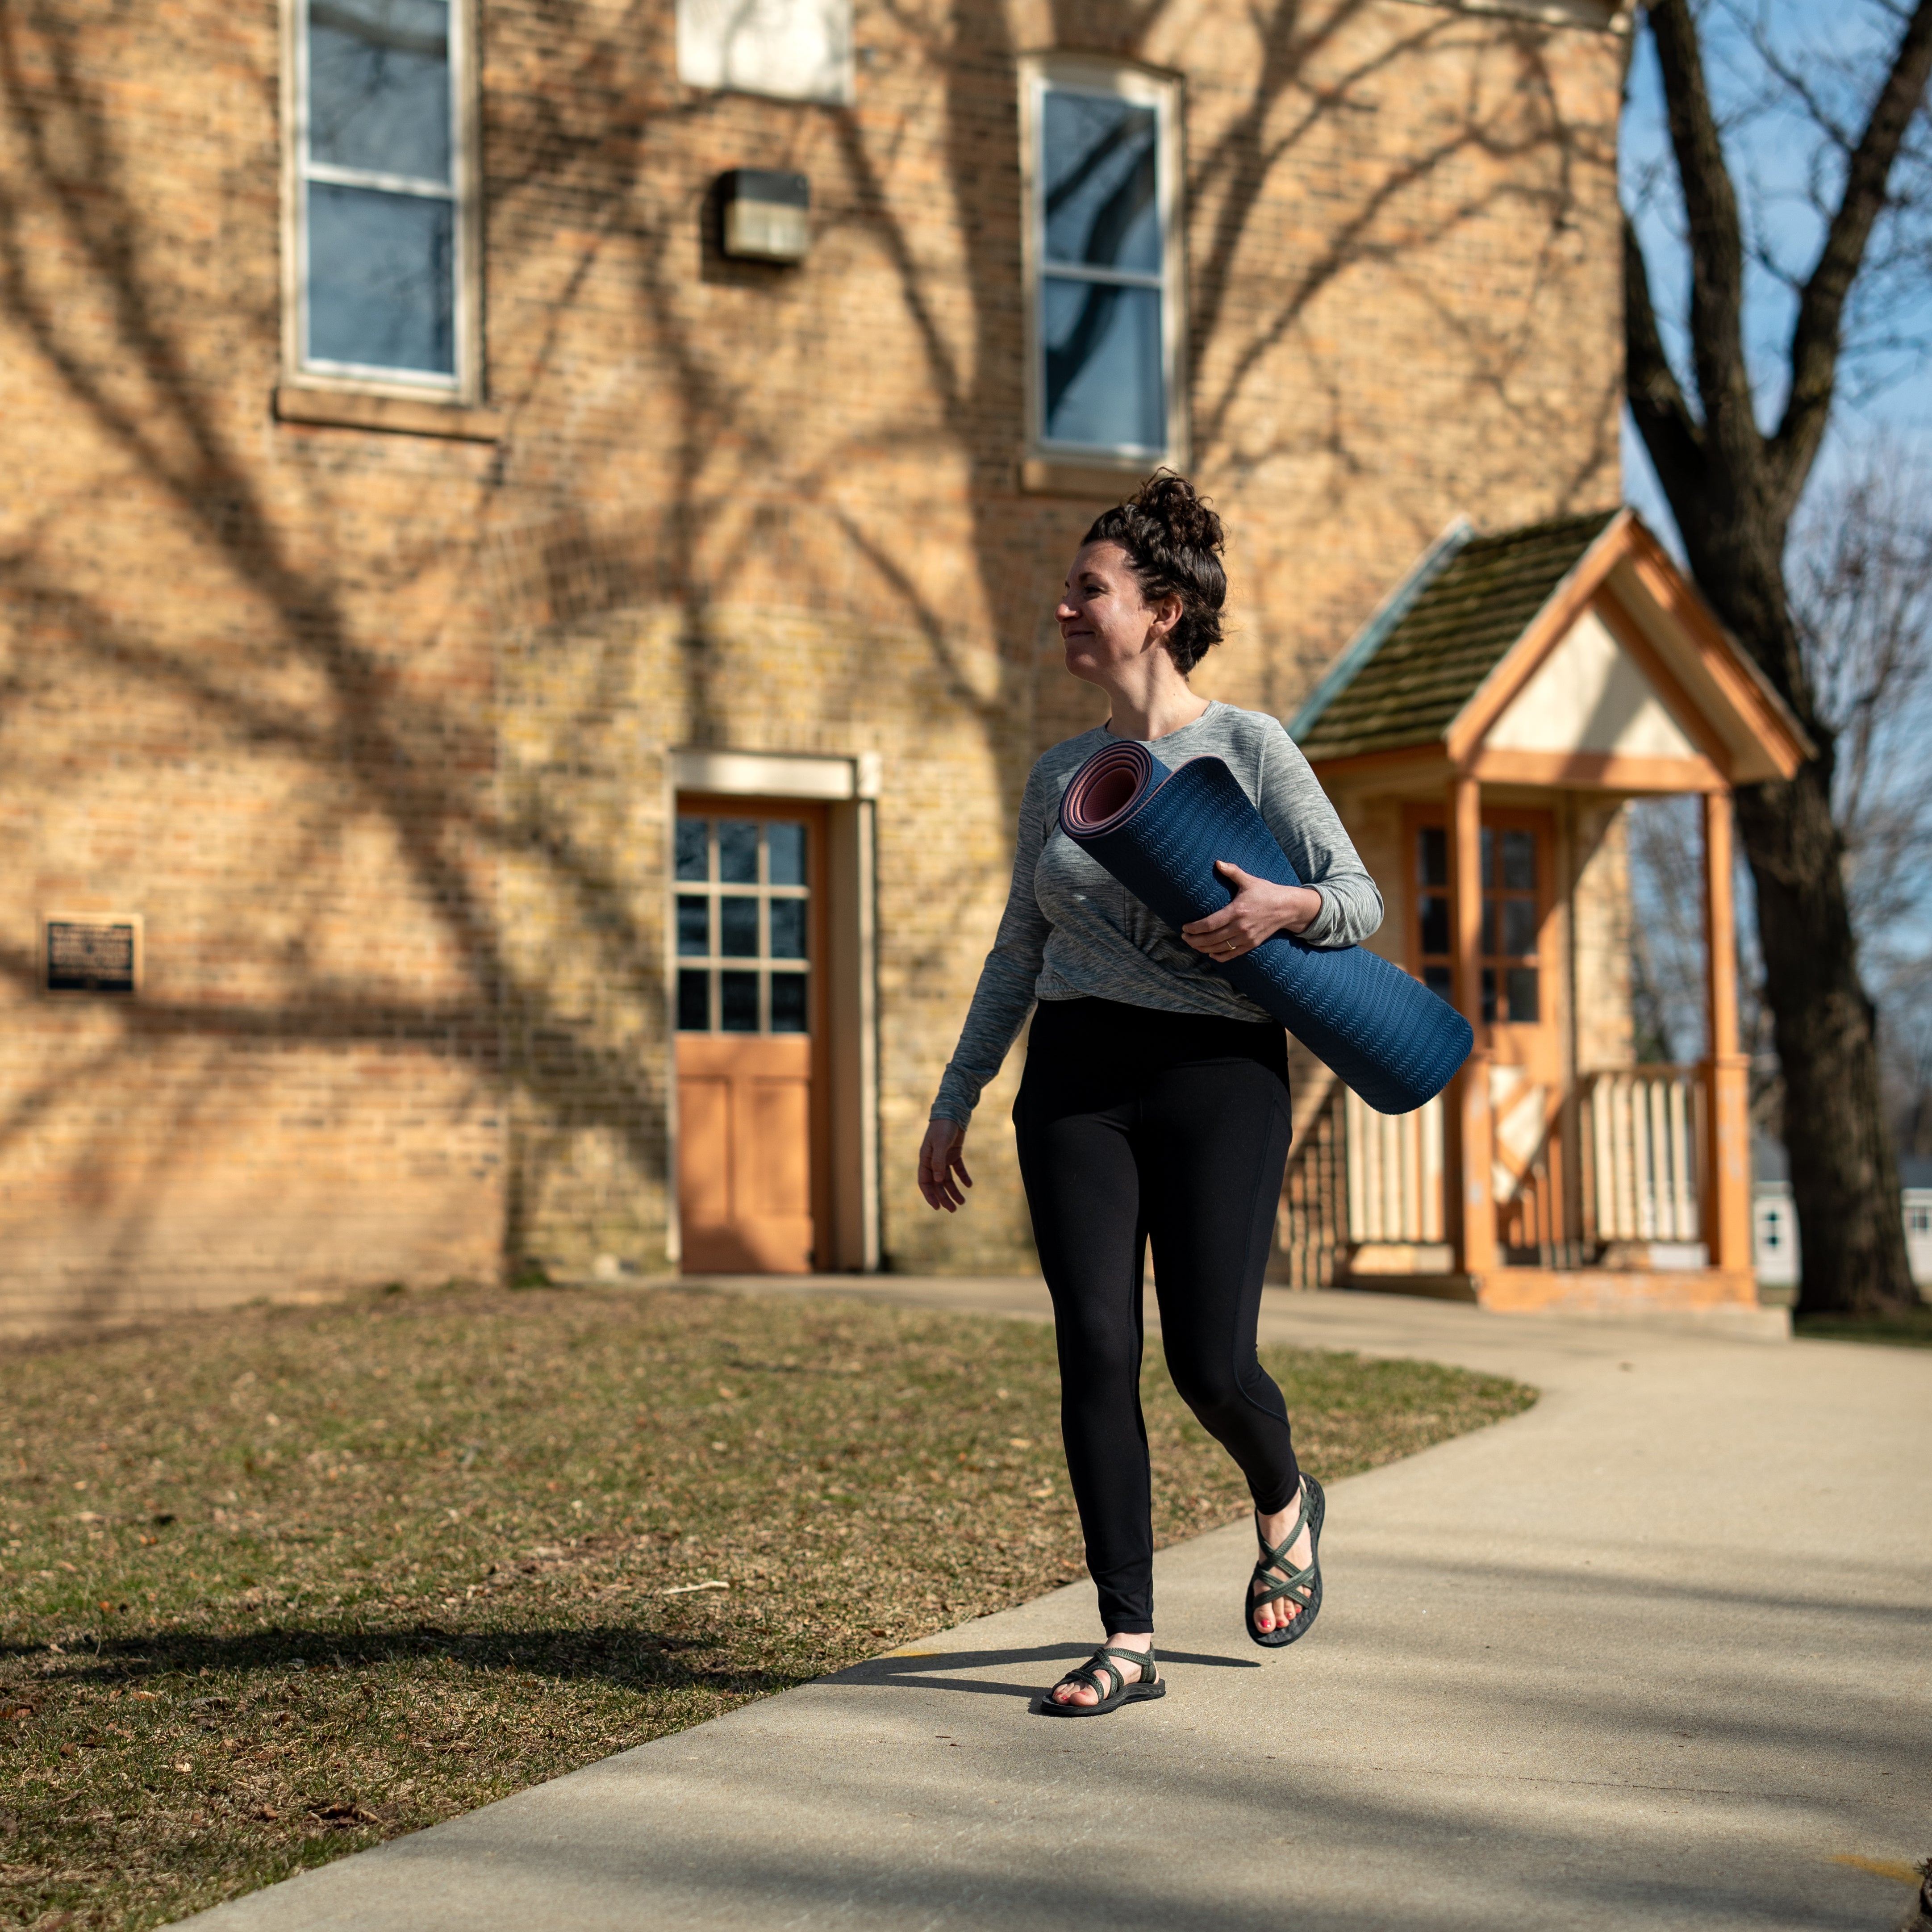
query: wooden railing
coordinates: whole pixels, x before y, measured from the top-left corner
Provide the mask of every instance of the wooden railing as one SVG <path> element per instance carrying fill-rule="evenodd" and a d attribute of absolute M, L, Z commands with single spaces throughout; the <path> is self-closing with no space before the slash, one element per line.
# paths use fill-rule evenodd
<path fill-rule="evenodd" d="M 1336 1282 L 1338 1253 L 1348 1237 L 1346 1223 L 1346 1160 L 1342 1090 L 1338 1082 L 1298 1131 L 1288 1163 L 1277 1223 L 1276 1256 L 1269 1274 L 1279 1284 L 1300 1289 L 1331 1287 Z"/>
<path fill-rule="evenodd" d="M 1376 1112 L 1350 1091 L 1346 1098 L 1348 1236 L 1354 1243 L 1434 1244 L 1444 1240 L 1444 1109 L 1439 1098 L 1408 1114 L 1391 1117 Z"/>
<path fill-rule="evenodd" d="M 1701 1070 L 1691 1066 L 1650 1065 L 1586 1074 L 1579 1079 L 1574 1116 L 1565 1108 L 1508 1195 L 1496 1201 L 1498 1244 L 1509 1261 L 1574 1269 L 1601 1261 L 1632 1264 L 1609 1250 L 1622 1243 L 1695 1244 L 1703 1239 L 1702 1154 L 1706 1098 Z M 1297 1288 L 1330 1286 L 1336 1279 L 1338 1257 L 1360 1248 L 1436 1246 L 1447 1241 L 1444 1102 L 1439 1099 L 1406 1115 L 1377 1114 L 1337 1082 L 1300 1125 L 1288 1166 L 1270 1278 Z M 1574 1118 L 1581 1142 L 1573 1169 L 1570 1120 Z"/>
<path fill-rule="evenodd" d="M 1585 1136 L 1583 1211 L 1586 1238 L 1600 1244 L 1616 1241 L 1696 1242 L 1702 1238 L 1703 1083 L 1697 1069 L 1687 1066 L 1651 1065 L 1586 1075 L 1582 1079 L 1580 1112 Z"/>

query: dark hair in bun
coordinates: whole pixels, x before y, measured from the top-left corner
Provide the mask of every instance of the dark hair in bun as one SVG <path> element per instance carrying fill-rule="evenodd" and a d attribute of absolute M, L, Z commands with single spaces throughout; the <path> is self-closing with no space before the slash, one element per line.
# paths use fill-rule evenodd
<path fill-rule="evenodd" d="M 1127 502 L 1102 513 L 1090 527 L 1082 543 L 1114 542 L 1126 550 L 1144 597 L 1150 604 L 1172 594 L 1181 600 L 1182 614 L 1165 644 L 1180 671 L 1189 673 L 1223 636 L 1220 614 L 1226 596 L 1226 578 L 1221 560 L 1225 537 L 1220 518 L 1186 479 L 1164 468 L 1150 476 Z"/>

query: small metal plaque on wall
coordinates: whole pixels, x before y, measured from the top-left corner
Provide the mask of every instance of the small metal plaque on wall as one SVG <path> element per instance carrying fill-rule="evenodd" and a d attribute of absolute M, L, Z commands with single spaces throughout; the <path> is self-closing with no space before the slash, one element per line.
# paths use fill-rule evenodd
<path fill-rule="evenodd" d="M 41 958 L 44 990 L 50 994 L 134 994 L 140 988 L 142 952 L 142 920 L 140 915 L 49 914 L 43 915 Z"/>

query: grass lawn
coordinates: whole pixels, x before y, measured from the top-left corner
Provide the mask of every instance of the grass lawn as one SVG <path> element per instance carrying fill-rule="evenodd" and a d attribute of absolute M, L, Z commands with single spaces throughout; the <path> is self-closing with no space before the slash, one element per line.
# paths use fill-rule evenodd
<path fill-rule="evenodd" d="M 0 1924 L 38 1927 L 150 1927 L 976 1616 L 1018 1603 L 1082 1574 L 1079 1539 L 1058 1444 L 1052 1336 L 1044 1326 L 842 1302 L 682 1292 L 452 1288 L 304 1310 L 252 1310 L 38 1352 L 15 1351 L 0 1378 Z M 1534 1395 L 1514 1384 L 1432 1366 L 1270 1348 L 1310 1468 L 1326 1479 L 1348 1474 L 1520 1411 Z M 1166 1544 L 1243 1514 L 1240 1478 L 1150 1364 L 1143 1391 L 1156 1463 L 1156 1534 Z"/>
<path fill-rule="evenodd" d="M 1828 1315 L 1794 1316 L 1793 1331 L 1798 1338 L 1858 1341 L 1899 1346 L 1932 1347 L 1932 1305 L 1928 1304 L 1897 1316 L 1864 1318 Z"/>

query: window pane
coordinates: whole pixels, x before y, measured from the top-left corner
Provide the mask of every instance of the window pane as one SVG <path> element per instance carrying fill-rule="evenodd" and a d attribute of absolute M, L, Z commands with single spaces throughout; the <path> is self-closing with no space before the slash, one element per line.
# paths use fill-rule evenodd
<path fill-rule="evenodd" d="M 1504 939 L 1502 950 L 1506 955 L 1520 956 L 1534 955 L 1537 950 L 1537 908 L 1534 900 L 1511 899 L 1503 903 Z"/>
<path fill-rule="evenodd" d="M 772 885 L 803 886 L 807 884 L 806 872 L 806 830 L 803 825 L 776 823 L 767 826 L 768 882 Z"/>
<path fill-rule="evenodd" d="M 1041 281 L 1042 331 L 1045 344 L 1045 435 L 1049 440 L 1088 446 L 1159 449 L 1166 440 L 1166 410 L 1161 339 L 1160 294 L 1157 290 L 1071 281 L 1048 276 Z"/>
<path fill-rule="evenodd" d="M 1448 884 L 1446 830 L 1442 827 L 1426 827 L 1419 829 L 1418 839 L 1418 882 L 1423 885 L 1445 886 Z"/>
<path fill-rule="evenodd" d="M 1438 994 L 1446 1001 L 1453 1000 L 1451 970 L 1448 965 L 1425 965 L 1423 974 L 1423 982 L 1426 988 Z"/>
<path fill-rule="evenodd" d="M 308 186 L 308 355 L 311 359 L 448 375 L 454 371 L 454 206 L 449 201 L 312 182 Z"/>
<path fill-rule="evenodd" d="M 1046 260 L 1159 274 L 1162 268 L 1157 190 L 1157 116 L 1156 109 L 1110 94 L 1088 94 L 1054 89 L 1046 92 L 1043 106 L 1042 141 Z"/>
<path fill-rule="evenodd" d="M 1533 832 L 1510 830 L 1502 834 L 1502 877 L 1500 883 L 1510 889 L 1533 891 L 1536 887 L 1535 838 Z"/>
<path fill-rule="evenodd" d="M 710 952 L 709 902 L 705 897 L 680 895 L 676 902 L 678 953 L 683 956 L 707 956 Z"/>
<path fill-rule="evenodd" d="M 704 880 L 709 878 L 708 822 L 704 819 L 680 817 L 676 822 L 676 877 L 681 880 Z"/>
<path fill-rule="evenodd" d="M 801 973 L 773 973 L 770 980 L 771 1030 L 774 1034 L 795 1034 L 808 1031 L 807 1020 L 807 975 Z"/>
<path fill-rule="evenodd" d="M 1497 988 L 1496 973 L 1492 968 L 1486 968 L 1482 970 L 1480 978 L 1480 1017 L 1484 1022 L 1493 1022 L 1496 1018 Z"/>
<path fill-rule="evenodd" d="M 758 975 L 756 972 L 727 971 L 722 974 L 722 1030 L 729 1033 L 755 1033 L 758 1031 Z"/>
<path fill-rule="evenodd" d="M 1420 947 L 1424 955 L 1441 955 L 1450 952 L 1450 902 L 1444 897 L 1427 896 L 1421 898 L 1420 911 Z"/>
<path fill-rule="evenodd" d="M 1486 886 L 1496 883 L 1493 875 L 1494 859 L 1494 836 L 1490 828 L 1484 826 L 1480 832 L 1480 870 L 1482 883 Z"/>
<path fill-rule="evenodd" d="M 740 884 L 758 884 L 758 825 L 756 821 L 721 820 L 718 827 L 719 878 L 723 883 Z"/>
<path fill-rule="evenodd" d="M 686 969 L 679 972 L 677 992 L 678 1029 L 708 1033 L 710 1027 L 710 974 L 706 971 Z"/>
<path fill-rule="evenodd" d="M 447 0 L 309 0 L 309 132 L 310 155 L 314 161 L 446 184 L 451 180 L 452 132 Z"/>
<path fill-rule="evenodd" d="M 1486 897 L 1483 902 L 1480 929 L 1480 950 L 1484 956 L 1492 956 L 1497 952 L 1497 901 Z"/>
<path fill-rule="evenodd" d="M 758 957 L 758 902 L 754 897 L 724 898 L 719 903 L 722 955 L 728 957 L 752 958 Z"/>
<path fill-rule="evenodd" d="M 1514 967 L 1506 970 L 1506 987 L 1510 1022 L 1519 1024 L 1535 1024 L 1540 1020 L 1538 970 L 1534 968 Z"/>
<path fill-rule="evenodd" d="M 770 957 L 783 959 L 804 959 L 806 956 L 806 922 L 807 902 L 802 899 L 773 899 L 770 903 Z"/>

